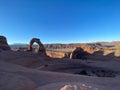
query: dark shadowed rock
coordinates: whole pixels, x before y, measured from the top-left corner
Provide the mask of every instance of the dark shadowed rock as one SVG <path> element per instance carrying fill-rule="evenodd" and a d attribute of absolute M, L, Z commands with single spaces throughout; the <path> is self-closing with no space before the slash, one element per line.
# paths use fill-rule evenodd
<path fill-rule="evenodd" d="M 3 50 L 10 50 L 10 48 L 7 42 L 7 41 L 6 37 L 2 36 L 0 36 L 0 49 Z"/>
<path fill-rule="evenodd" d="M 87 59 L 87 56 L 90 55 L 90 54 L 82 49 L 83 48 L 78 47 L 71 53 L 70 58 L 73 59 Z"/>

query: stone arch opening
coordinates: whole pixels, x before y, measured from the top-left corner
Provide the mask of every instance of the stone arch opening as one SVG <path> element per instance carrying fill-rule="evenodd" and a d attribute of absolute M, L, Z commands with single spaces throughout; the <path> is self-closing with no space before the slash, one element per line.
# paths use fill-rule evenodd
<path fill-rule="evenodd" d="M 37 45 L 35 49 L 37 53 L 40 52 L 45 53 L 45 49 L 43 44 L 41 43 L 40 39 L 36 38 L 32 38 L 29 44 L 28 51 L 33 51 L 34 48 L 32 47 L 35 42 Z"/>
<path fill-rule="evenodd" d="M 32 51 L 37 52 L 39 52 L 39 48 L 40 48 L 38 43 L 34 42 L 31 47 L 32 47 Z"/>

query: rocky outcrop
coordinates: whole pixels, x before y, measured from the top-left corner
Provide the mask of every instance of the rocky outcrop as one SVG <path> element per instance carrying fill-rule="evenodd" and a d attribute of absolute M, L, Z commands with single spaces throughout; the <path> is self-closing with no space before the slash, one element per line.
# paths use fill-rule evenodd
<path fill-rule="evenodd" d="M 40 52 L 46 54 L 44 46 L 41 42 L 40 39 L 36 38 L 32 38 L 29 44 L 28 51 L 32 51 L 32 46 L 35 41 L 37 44 L 38 44 L 36 52 L 39 53 Z"/>
<path fill-rule="evenodd" d="M 48 50 L 53 50 L 58 49 L 59 50 L 64 49 L 72 51 L 77 47 L 80 47 L 89 53 L 91 53 L 91 54 L 95 52 L 96 51 L 100 50 L 102 46 L 100 45 L 102 44 L 97 43 L 89 44 L 91 43 L 87 44 L 88 43 L 84 44 L 45 44 L 44 47 Z"/>
<path fill-rule="evenodd" d="M 77 47 L 81 48 L 84 52 L 92 54 L 97 51 L 101 50 L 101 44 L 97 43 L 93 44 L 45 44 L 44 47 L 45 47 L 47 51 L 47 55 L 51 57 L 58 58 L 70 58 L 70 53 L 71 53 L 75 52 L 74 51 Z M 72 54 L 71 55 L 72 58 Z"/>
<path fill-rule="evenodd" d="M 71 53 L 70 58 L 71 59 L 87 59 L 87 56 L 90 55 L 90 54 L 82 49 L 83 48 L 78 47 Z"/>
<path fill-rule="evenodd" d="M 7 41 L 6 37 L 2 36 L 0 36 L 0 49 L 3 50 L 10 50 L 10 48 L 7 42 Z"/>
<path fill-rule="evenodd" d="M 69 58 L 71 53 L 69 52 L 56 51 L 46 51 L 47 56 L 54 58 Z"/>
<path fill-rule="evenodd" d="M 55 52 L 51 51 L 46 51 L 46 52 L 49 57 L 56 58 L 61 58 L 65 57 L 65 53 L 63 52 L 57 52 L 53 51 Z"/>
<path fill-rule="evenodd" d="M 56 49 L 67 48 L 71 48 L 80 47 L 86 45 L 94 47 L 99 47 L 103 46 L 99 43 L 77 43 L 79 44 L 75 43 L 70 43 L 72 44 L 47 44 L 43 45 L 46 47 L 44 48 L 50 49 L 48 48 Z"/>
<path fill-rule="evenodd" d="M 101 49 L 97 46 L 93 44 L 87 45 L 89 44 L 83 44 L 79 47 L 81 48 L 85 51 L 91 54 L 99 50 Z"/>
<path fill-rule="evenodd" d="M 91 86 L 84 84 L 80 84 L 82 83 L 78 84 L 69 85 L 65 85 L 59 90 L 98 90 L 98 88 L 95 88 Z"/>

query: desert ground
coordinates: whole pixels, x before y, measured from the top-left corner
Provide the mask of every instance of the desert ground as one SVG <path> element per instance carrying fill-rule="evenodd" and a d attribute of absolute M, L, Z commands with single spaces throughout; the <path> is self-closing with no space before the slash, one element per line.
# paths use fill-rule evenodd
<path fill-rule="evenodd" d="M 120 90 L 120 61 L 118 49 L 117 52 L 112 49 L 112 51 L 108 49 L 94 49 L 98 51 L 95 51 L 91 53 L 92 54 L 86 56 L 84 60 L 83 56 L 81 59 L 79 56 L 80 54 L 75 57 L 79 58 L 70 58 L 68 57 L 69 55 L 65 57 L 66 53 L 66 49 L 61 51 L 57 49 L 57 53 L 56 51 L 50 51 L 45 50 L 46 54 L 42 52 L 37 52 L 33 50 L 32 51 L 20 50 L 12 50 L 8 48 L 10 50 L 4 50 L 1 46 L 0 53 L 0 90 Z M 84 56 L 84 53 L 81 54 Z M 70 51 L 73 52 L 75 51 Z"/>

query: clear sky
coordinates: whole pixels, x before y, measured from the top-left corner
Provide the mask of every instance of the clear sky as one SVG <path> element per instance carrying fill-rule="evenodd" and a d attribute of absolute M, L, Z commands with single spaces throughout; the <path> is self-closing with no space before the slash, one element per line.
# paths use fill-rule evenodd
<path fill-rule="evenodd" d="M 86 42 L 107 41 L 115 41 L 119 40 L 120 42 L 120 0 L 0 0 L 0 35 L 2 35 L 6 36 L 9 44 L 14 43 L 29 43 L 30 39 L 34 37 L 36 38 L 40 38 L 43 43 L 79 43 Z"/>

